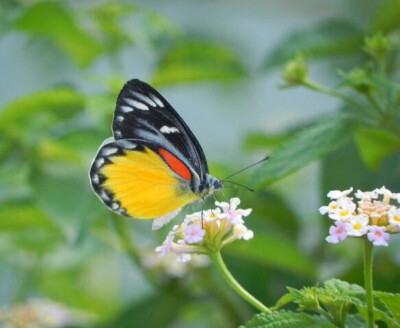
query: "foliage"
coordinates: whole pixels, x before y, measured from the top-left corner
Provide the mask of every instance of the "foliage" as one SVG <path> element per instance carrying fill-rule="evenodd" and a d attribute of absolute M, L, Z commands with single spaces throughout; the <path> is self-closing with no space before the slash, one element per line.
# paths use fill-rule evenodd
<path fill-rule="evenodd" d="M 263 313 L 257 315 L 244 326 L 247 327 L 272 327 L 270 328 L 288 327 L 295 324 L 301 327 L 306 327 L 315 325 L 317 327 L 347 327 L 352 328 L 365 326 L 365 311 L 366 307 L 365 292 L 363 288 L 357 285 L 334 279 L 325 282 L 322 287 L 308 287 L 301 289 L 288 288 L 289 292 L 283 296 L 278 301 L 274 308 L 279 311 L 273 312 L 270 314 Z M 398 314 L 400 303 L 400 294 L 394 294 L 383 292 L 375 292 L 375 307 L 374 311 L 377 319 L 383 322 L 389 327 L 399 327 Z M 298 312 L 286 311 L 280 309 L 290 303 L 296 304 Z M 358 312 L 350 312 L 354 307 Z"/>
<path fill-rule="evenodd" d="M 131 222 L 116 216 L 103 207 L 90 190 L 86 172 L 100 142 L 110 135 L 110 124 L 117 94 L 126 79 L 140 73 L 158 87 L 178 88 L 189 85 L 211 84 L 227 105 L 232 91 L 239 90 L 244 101 L 253 95 L 245 91 L 263 74 L 269 79 L 275 69 L 284 69 L 283 64 L 294 59 L 286 68 L 286 83 L 281 92 L 291 98 L 291 86 L 317 92 L 337 99 L 337 110 L 321 116 L 306 119 L 276 132 L 248 130 L 242 148 L 219 163 L 210 159 L 210 170 L 223 176 L 233 172 L 236 158 L 269 153 L 271 158 L 249 174 L 237 177 L 239 182 L 257 188 L 257 192 L 243 196 L 243 205 L 254 209 L 248 226 L 256 233 L 253 241 L 233 243 L 224 249 L 223 255 L 233 276 L 265 305 L 275 304 L 276 312 L 257 314 L 243 327 L 364 327 L 366 314 L 364 292 L 360 286 L 331 279 L 321 286 L 303 288 L 335 274 L 343 280 L 362 283 L 358 248 L 351 243 L 334 248 L 326 245 L 319 228 L 323 224 L 308 197 L 315 199 L 332 189 L 345 189 L 352 185 L 356 188 L 371 189 L 386 184 L 390 189 L 400 191 L 399 162 L 400 139 L 399 118 L 400 103 L 399 66 L 399 50 L 400 4 L 398 0 L 370 1 L 370 7 L 350 6 L 348 18 L 328 18 L 309 26 L 293 30 L 273 44 L 264 45 L 268 50 L 259 63 L 249 63 L 246 56 L 251 50 L 227 35 L 219 36 L 209 27 L 202 32 L 184 29 L 169 15 L 127 2 L 80 2 L 7 0 L 0 3 L 0 43 L 15 38 L 24 50 L 15 60 L 24 60 L 34 69 L 42 54 L 51 55 L 55 62 L 48 62 L 37 80 L 50 76 L 48 86 L 40 91 L 34 84 L 17 92 L 0 111 L 0 306 L 25 302 L 33 296 L 49 299 L 94 315 L 93 327 L 131 327 L 146 319 L 149 327 L 182 326 L 238 327 L 254 316 L 254 311 L 229 291 L 207 263 L 179 266 L 173 258 L 161 264 L 154 256 L 154 249 L 165 237 L 165 230 L 154 234 L 146 222 Z M 375 291 L 375 317 L 389 327 L 399 327 L 398 253 L 395 247 L 377 255 L 376 288 L 392 292 Z M 319 161 L 315 191 L 307 183 L 297 186 L 309 164 Z M 311 78 L 316 68 L 326 70 L 333 87 L 322 86 Z M 142 72 L 124 71 L 124 63 L 139 60 L 148 61 Z M 217 104 L 215 109 L 226 119 L 225 126 L 217 125 L 224 137 L 234 113 L 223 110 Z M 63 68 L 63 77 L 53 77 L 53 65 Z M 246 113 L 254 109 L 242 107 L 239 119 L 247 120 Z M 263 123 L 270 119 L 266 109 L 260 118 Z M 226 197 L 238 193 L 225 189 Z M 315 215 L 303 216 L 304 208 Z M 324 103 L 316 102 L 315 108 L 324 107 Z M 263 38 L 256 38 L 260 44 L 267 43 Z M 293 96 L 292 107 L 297 105 L 297 98 Z"/>

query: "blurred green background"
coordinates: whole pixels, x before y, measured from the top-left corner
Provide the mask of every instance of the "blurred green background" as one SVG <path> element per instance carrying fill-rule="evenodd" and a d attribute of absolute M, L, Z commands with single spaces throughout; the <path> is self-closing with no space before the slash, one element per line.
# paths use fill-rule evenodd
<path fill-rule="evenodd" d="M 303 89 L 280 90 L 282 66 L 301 50 L 308 62 L 310 75 L 323 84 L 333 87 L 339 83 L 338 68 L 346 70 L 363 63 L 367 55 L 363 50 L 364 37 L 376 31 L 390 33 L 399 40 L 400 2 L 363 0 L 217 1 L 176 0 L 166 1 L 21 1 L 1 0 L 0 6 L 0 307 L 23 303 L 34 298 L 47 299 L 91 315 L 90 327 L 235 327 L 246 322 L 255 311 L 234 294 L 203 259 L 181 266 L 172 258 L 160 262 L 153 251 L 168 231 L 152 232 L 149 223 L 118 218 L 102 205 L 90 189 L 87 174 L 90 163 L 102 141 L 111 135 L 110 125 L 117 95 L 124 82 L 137 77 L 155 86 L 177 110 L 197 136 L 206 154 L 213 174 L 221 178 L 279 148 L 301 129 L 320 119 L 339 112 L 343 105 L 339 100 Z M 355 239 L 336 246 L 329 245 L 323 240 L 328 232 L 329 221 L 318 214 L 318 207 L 327 202 L 325 195 L 330 189 L 372 189 L 384 185 L 395 192 L 400 192 L 400 160 L 398 143 L 378 164 L 373 165 L 360 155 L 360 138 L 337 139 L 328 151 L 318 152 L 298 165 L 261 183 L 256 194 L 228 188 L 218 199 L 239 195 L 245 208 L 255 209 L 246 222 L 255 233 L 255 238 L 248 242 L 239 241 L 223 250 L 223 256 L 236 279 L 265 304 L 273 305 L 288 285 L 297 288 L 335 277 L 362 285 L 361 248 Z M 398 238 L 392 237 L 391 246 L 376 252 L 375 285 L 377 289 L 400 292 Z M 252 187 L 255 181 L 250 171 L 235 180 Z M 394 80 L 400 80 L 396 60 L 391 71 Z"/>

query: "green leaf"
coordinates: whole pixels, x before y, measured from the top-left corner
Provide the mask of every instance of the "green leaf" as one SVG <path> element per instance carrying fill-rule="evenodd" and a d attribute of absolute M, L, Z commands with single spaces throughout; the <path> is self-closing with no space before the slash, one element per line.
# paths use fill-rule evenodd
<path fill-rule="evenodd" d="M 282 146 L 272 153 L 269 160 L 262 164 L 260 168 L 256 170 L 252 178 L 253 185 L 257 187 L 263 187 L 303 167 L 312 161 L 321 157 L 331 152 L 345 144 L 351 138 L 351 117 L 342 112 L 328 117 L 313 124 L 295 134 L 285 143 Z"/>
<path fill-rule="evenodd" d="M 297 31 L 285 37 L 279 43 L 267 56 L 262 67 L 266 69 L 270 69 L 276 66 L 284 63 L 296 56 L 299 52 L 307 59 L 313 59 L 346 55 L 354 53 L 359 50 L 363 42 L 363 36 L 360 30 L 350 22 L 339 20 L 332 20 L 330 21 L 325 21 L 315 26 L 303 30 Z"/>
<path fill-rule="evenodd" d="M 390 312 L 393 317 L 399 324 L 400 326 L 400 294 L 396 294 L 378 291 L 376 291 L 375 293 L 374 291 L 374 296 L 378 298 L 387 308 Z"/>
<path fill-rule="evenodd" d="M 383 1 L 373 17 L 371 25 L 372 25 L 372 30 L 376 31 L 385 32 L 387 33 L 400 27 L 400 0 L 390 0 L 388 1 Z"/>
<path fill-rule="evenodd" d="M 322 322 L 321 320 L 309 315 L 305 313 L 297 313 L 289 311 L 276 311 L 278 312 L 267 313 L 263 313 L 255 315 L 251 320 L 242 327 L 247 328 L 294 328 L 292 327 L 301 328 L 313 328 L 311 327 L 320 328 L 332 328 L 337 327 L 329 322 Z"/>
<path fill-rule="evenodd" d="M 121 328 L 142 327 L 144 322 L 146 327 L 169 327 L 177 317 L 181 309 L 188 301 L 184 295 L 177 295 L 177 293 L 171 292 L 169 293 L 158 293 L 157 295 L 151 296 L 128 308 L 124 311 L 111 322 L 100 326 L 97 328 L 112 328 L 116 327 Z"/>
<path fill-rule="evenodd" d="M 38 170 L 32 175 L 31 184 L 39 206 L 46 213 L 63 229 L 64 233 L 74 239 L 77 243 L 88 230 L 88 228 L 101 211 L 107 211 L 100 203 L 97 198 L 91 190 L 87 174 L 87 167 L 74 166 L 67 162 L 59 162 L 43 162 Z M 67 197 L 60 196 L 67 195 Z"/>
<path fill-rule="evenodd" d="M 255 231 L 268 231 L 269 233 L 273 232 L 284 237 L 287 237 L 291 240 L 295 240 L 297 237 L 299 225 L 299 219 L 286 203 L 283 198 L 276 194 L 266 190 L 262 190 L 258 192 L 247 196 L 243 200 L 247 207 L 252 208 L 252 218 L 248 222 L 249 228 Z"/>
<path fill-rule="evenodd" d="M 156 69 L 151 83 L 157 86 L 181 83 L 188 83 L 206 81 L 233 81 L 244 77 L 245 73 L 244 69 L 239 60 L 233 52 L 227 48 L 221 45 L 205 41 L 200 41 L 186 40 L 175 45 L 165 53 Z"/>
<path fill-rule="evenodd" d="M 393 153 L 400 150 L 400 138 L 395 135 L 388 132 L 384 130 L 376 129 L 360 129 L 355 132 L 355 137 L 360 155 L 367 167 L 373 170 L 378 170 L 380 166 L 384 159 Z"/>
<path fill-rule="evenodd" d="M 276 134 L 268 134 L 261 132 L 251 132 L 246 135 L 244 142 L 244 148 L 248 150 L 256 150 L 270 148 L 275 148 L 279 146 L 283 143 L 286 142 L 289 136 L 288 133 Z"/>
<path fill-rule="evenodd" d="M 241 243 L 232 243 L 224 248 L 224 252 L 234 258 L 238 261 L 242 258 L 267 266 L 280 269 L 285 271 L 289 271 L 306 277 L 315 276 L 315 267 L 308 258 L 300 250 L 300 249 L 289 240 L 285 240 L 281 238 L 258 233 L 252 240 Z"/>
<path fill-rule="evenodd" d="M 101 45 L 84 30 L 78 23 L 73 12 L 62 2 L 58 1 L 42 1 L 37 2 L 25 9 L 21 15 L 15 20 L 14 24 L 16 28 L 34 37 L 44 37 L 49 39 L 60 48 L 80 66 L 84 67 L 88 65 L 101 53 L 102 49 Z"/>
<path fill-rule="evenodd" d="M 61 88 L 52 90 L 40 92 L 21 98 L 5 106 L 0 112 L 0 133 L 4 133 L 14 137 L 23 135 L 28 126 L 32 127 L 36 130 L 40 130 L 44 128 L 53 126 L 57 122 L 62 121 L 74 115 L 84 108 L 85 100 L 83 96 L 70 89 Z"/>
<path fill-rule="evenodd" d="M 56 226 L 48 216 L 41 210 L 32 204 L 5 204 L 0 207 L 0 231 L 7 231 L 12 230 L 19 231 L 25 229 L 44 229 L 57 230 Z"/>
<path fill-rule="evenodd" d="M 132 43 L 133 37 L 122 28 L 120 21 L 123 17 L 136 11 L 137 9 L 134 5 L 130 4 L 113 2 L 107 2 L 96 7 L 89 13 L 92 15 L 97 28 L 98 36 L 101 39 L 104 46 L 104 51 L 111 53 L 115 53 L 123 47 Z"/>

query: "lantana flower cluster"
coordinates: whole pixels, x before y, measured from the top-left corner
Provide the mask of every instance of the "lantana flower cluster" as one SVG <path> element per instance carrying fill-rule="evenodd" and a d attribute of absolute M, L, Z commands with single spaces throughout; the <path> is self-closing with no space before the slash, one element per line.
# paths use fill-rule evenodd
<path fill-rule="evenodd" d="M 393 193 L 384 187 L 370 191 L 364 192 L 360 190 L 354 193 L 355 198 L 350 196 L 353 191 L 353 188 L 343 191 L 336 190 L 330 191 L 327 195 L 332 201 L 326 206 L 320 207 L 319 212 L 324 215 L 327 214 L 334 222 L 329 231 L 329 235 L 325 240 L 331 243 L 338 243 L 344 240 L 348 237 L 362 237 L 366 238 L 376 246 L 388 246 L 390 234 L 396 233 L 400 233 L 400 194 Z"/>
<path fill-rule="evenodd" d="M 173 227 L 162 244 L 155 249 L 161 258 L 165 256 L 170 252 L 175 252 L 178 256 L 178 261 L 185 262 L 191 260 L 191 254 L 207 254 L 218 251 L 221 247 L 238 239 L 250 240 L 253 236 L 253 232 L 244 225 L 244 218 L 251 213 L 251 209 L 238 209 L 240 202 L 239 198 L 231 198 L 229 202 L 215 202 L 216 208 L 194 213 L 186 216 L 182 223 Z"/>

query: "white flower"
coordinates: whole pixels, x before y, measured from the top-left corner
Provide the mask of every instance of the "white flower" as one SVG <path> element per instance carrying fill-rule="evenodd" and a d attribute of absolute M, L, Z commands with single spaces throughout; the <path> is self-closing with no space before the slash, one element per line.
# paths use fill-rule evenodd
<path fill-rule="evenodd" d="M 216 202 L 217 208 L 191 214 L 187 216 L 180 225 L 174 226 L 172 231 L 168 234 L 162 245 L 157 247 L 156 250 L 160 257 L 164 256 L 170 252 L 177 253 L 179 261 L 184 262 L 191 260 L 191 254 L 206 254 L 217 251 L 223 246 L 238 239 L 248 240 L 252 238 L 254 234 L 244 224 L 243 218 L 247 216 L 251 213 L 252 209 L 241 209 L 237 208 L 240 203 L 239 198 L 233 198 L 228 202 Z"/>
<path fill-rule="evenodd" d="M 240 239 L 249 240 L 253 238 L 254 234 L 252 230 L 250 230 L 245 226 L 241 224 L 239 225 L 235 225 L 234 228 L 234 235 L 237 235 L 237 238 Z"/>
<path fill-rule="evenodd" d="M 356 205 L 349 196 L 353 188 L 343 191 L 333 190 L 328 193 L 329 198 L 336 200 L 330 202 L 329 206 L 323 206 L 318 209 L 321 214 L 327 214 L 331 219 L 335 220 L 335 226 L 330 227 L 330 235 L 325 239 L 331 243 L 337 243 L 348 237 L 359 237 L 367 235 L 368 240 L 376 246 L 387 246 L 390 234 L 400 232 L 400 207 L 392 203 L 393 198 L 400 204 L 400 193 L 394 193 L 382 186 L 371 191 L 366 191 L 356 190 L 355 195 L 358 200 Z"/>
<path fill-rule="evenodd" d="M 336 212 L 334 211 L 338 210 L 339 206 L 336 201 L 331 201 L 328 206 L 323 206 L 319 208 L 319 210 L 320 214 L 324 215 L 328 213 L 330 214 Z"/>
<path fill-rule="evenodd" d="M 328 192 L 327 196 L 332 199 L 338 199 L 344 197 L 345 197 L 353 191 L 353 190 L 352 186 L 350 189 L 342 191 L 337 190 L 333 190 L 329 192 Z"/>
<path fill-rule="evenodd" d="M 393 193 L 384 186 L 382 186 L 382 187 L 378 189 L 378 188 L 373 191 L 377 193 L 378 193 L 378 194 L 386 196 L 390 198 L 396 199 L 397 194 L 395 194 Z"/>
<path fill-rule="evenodd" d="M 378 192 L 376 190 L 372 191 L 362 192 L 364 191 L 358 190 L 357 191 L 355 194 L 356 198 L 360 199 L 364 199 L 369 200 L 378 198 Z"/>
<path fill-rule="evenodd" d="M 400 228 L 400 209 L 398 208 L 393 208 L 388 212 L 389 222 L 393 227 Z"/>
<path fill-rule="evenodd" d="M 225 215 L 221 214 L 221 210 L 220 208 L 217 208 L 213 209 L 207 210 L 203 212 L 203 220 L 206 221 L 211 221 L 219 219 L 225 217 L 223 216 Z"/>
<path fill-rule="evenodd" d="M 346 223 L 346 227 L 347 233 L 350 236 L 361 236 L 367 233 L 368 231 L 368 226 L 369 220 L 367 216 L 363 215 L 357 215 L 359 216 L 354 216 L 350 218 L 349 222 Z"/>
<path fill-rule="evenodd" d="M 337 205 L 338 205 L 337 209 L 333 211 L 328 214 L 331 219 L 336 220 L 345 220 L 351 217 L 354 213 L 356 209 L 356 204 L 352 202 L 352 200 L 351 199 L 346 197 L 347 198 L 341 198 L 337 200 Z"/>

